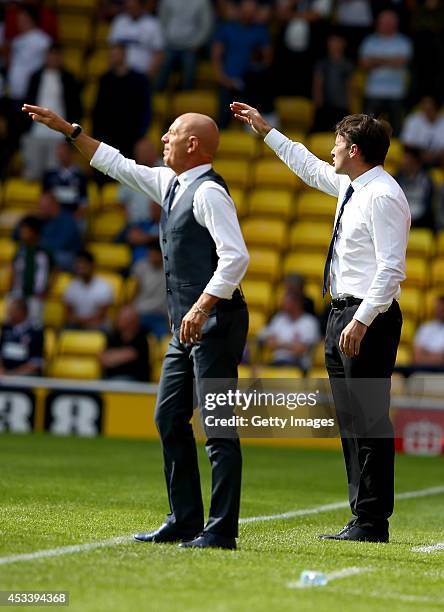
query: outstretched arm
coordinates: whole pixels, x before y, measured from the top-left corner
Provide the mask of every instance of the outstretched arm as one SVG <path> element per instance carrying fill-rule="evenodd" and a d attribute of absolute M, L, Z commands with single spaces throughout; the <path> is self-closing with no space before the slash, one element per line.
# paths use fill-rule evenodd
<path fill-rule="evenodd" d="M 61 133 L 66 137 L 71 135 L 74 130 L 72 124 L 65 120 L 54 112 L 49 109 L 27 104 L 23 104 L 22 110 L 30 116 L 32 120 L 43 124 L 53 130 Z M 79 150 L 82 155 L 90 161 L 101 143 L 83 132 L 73 143 L 75 147 Z"/>

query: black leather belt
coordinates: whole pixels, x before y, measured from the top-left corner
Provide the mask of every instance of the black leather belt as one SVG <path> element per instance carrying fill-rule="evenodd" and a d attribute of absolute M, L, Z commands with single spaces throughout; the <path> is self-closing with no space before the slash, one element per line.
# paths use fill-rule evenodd
<path fill-rule="evenodd" d="M 332 308 L 336 310 L 343 310 L 344 308 L 361 304 L 363 300 L 361 299 L 350 296 L 351 297 L 338 298 L 331 301 Z"/>

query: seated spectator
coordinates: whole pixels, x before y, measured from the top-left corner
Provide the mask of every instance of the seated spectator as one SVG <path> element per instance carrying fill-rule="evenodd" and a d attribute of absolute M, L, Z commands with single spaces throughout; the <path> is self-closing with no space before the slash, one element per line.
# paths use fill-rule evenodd
<path fill-rule="evenodd" d="M 437 297 L 436 306 L 435 319 L 422 324 L 417 331 L 414 341 L 414 369 L 428 370 L 433 371 L 444 371 L 444 295 Z"/>
<path fill-rule="evenodd" d="M 32 322 L 37 325 L 41 324 L 43 312 L 43 303 L 49 289 L 53 264 L 52 257 L 44 247 L 40 246 L 42 220 L 35 216 L 28 215 L 21 219 L 18 230 L 19 246 L 13 261 L 13 270 L 11 288 L 11 297 L 24 299 L 27 303 L 29 315 Z"/>
<path fill-rule="evenodd" d="M 146 257 L 135 264 L 132 270 L 132 274 L 137 281 L 137 288 L 135 297 L 133 303 L 135 310 L 139 313 L 142 327 L 145 333 L 154 333 L 159 339 L 169 333 L 167 309 L 166 290 L 165 277 L 163 269 L 163 260 L 159 242 L 151 245 L 150 249 Z"/>
<path fill-rule="evenodd" d="M 77 224 L 72 215 L 61 207 L 59 202 L 53 193 L 47 192 L 43 192 L 40 199 L 39 206 L 42 222 L 41 236 L 40 245 L 52 254 L 56 266 L 62 270 L 72 272 L 74 261 L 76 254 L 81 249 L 81 235 Z"/>
<path fill-rule="evenodd" d="M 107 347 L 99 356 L 99 360 L 104 370 L 103 375 L 104 379 L 148 382 L 150 378 L 149 353 L 147 337 L 141 330 L 139 316 L 137 312 L 130 306 L 124 306 L 120 311 L 117 318 L 115 331 L 107 336 Z"/>
<path fill-rule="evenodd" d="M 437 99 L 431 96 L 424 96 L 419 103 L 419 109 L 406 117 L 401 133 L 400 138 L 404 145 L 417 148 L 421 150 L 423 161 L 432 165 L 438 164 L 444 160 L 444 117 L 440 112 L 440 108 Z"/>
<path fill-rule="evenodd" d="M 311 366 L 311 352 L 320 338 L 319 321 L 312 315 L 305 312 L 303 306 L 303 297 L 299 292 L 288 289 L 285 293 L 280 311 L 274 316 L 270 322 L 259 334 L 259 339 L 273 354 L 272 365 L 284 365 L 300 367 L 305 373 Z"/>
<path fill-rule="evenodd" d="M 80 222 L 85 219 L 87 210 L 87 178 L 85 174 L 74 161 L 74 150 L 71 145 L 63 141 L 59 143 L 56 149 L 57 165 L 51 170 L 45 173 L 43 180 L 43 190 L 51 192 L 60 203 L 63 211 L 72 215 Z"/>
<path fill-rule="evenodd" d="M 146 76 L 129 67 L 126 58 L 126 50 L 123 44 L 114 44 L 110 47 L 109 58 L 109 69 L 100 79 L 98 93 L 92 116 L 93 124 L 93 136 L 97 139 L 105 142 L 119 149 L 122 154 L 128 157 L 132 157 L 135 143 L 144 136 L 150 124 L 151 118 L 151 96 L 149 83 Z M 125 121 L 116 120 L 116 117 L 125 117 Z"/>
<path fill-rule="evenodd" d="M 424 168 L 421 158 L 421 150 L 411 147 L 405 147 L 400 170 L 394 177 L 402 188 L 406 196 L 409 206 L 411 214 L 411 223 L 412 227 L 422 227 L 435 230 L 434 208 L 433 204 L 434 196 L 434 185 L 432 179 Z"/>
<path fill-rule="evenodd" d="M 231 101 L 245 94 L 245 80 L 249 71 L 254 69 L 253 63 L 254 55 L 260 53 L 263 57 L 263 63 L 268 66 L 271 64 L 271 49 L 268 29 L 265 25 L 256 23 L 257 0 L 241 0 L 237 19 L 229 22 L 222 23 L 216 31 L 212 51 L 213 64 L 220 87 L 219 124 L 221 128 L 227 128 L 231 118 L 229 105 Z"/>
<path fill-rule="evenodd" d="M 336 35 L 330 35 L 327 40 L 327 57 L 316 64 L 313 79 L 313 99 L 316 110 L 313 131 L 330 131 L 346 115 L 350 113 L 351 80 L 353 72 L 353 64 L 345 57 L 346 39 Z"/>
<path fill-rule="evenodd" d="M 67 328 L 90 330 L 94 329 L 105 330 L 109 328 L 108 310 L 113 301 L 113 292 L 111 286 L 103 279 L 95 275 L 94 257 L 87 251 L 82 251 L 77 254 L 75 265 L 75 277 L 68 285 L 63 295 L 63 301 L 67 308 Z"/>
<path fill-rule="evenodd" d="M 158 12 L 166 48 L 164 60 L 160 68 L 157 85 L 158 89 L 162 91 L 168 84 L 169 78 L 172 72 L 176 67 L 180 66 L 182 73 L 182 89 L 188 90 L 194 87 L 198 51 L 209 39 L 213 23 L 213 13 L 211 0 L 187 0 L 186 10 L 184 10 L 183 0 L 160 0 Z"/>
<path fill-rule="evenodd" d="M 116 239 L 117 242 L 129 244 L 132 255 L 132 265 L 140 260 L 145 258 L 150 246 L 159 241 L 159 226 L 162 208 L 156 202 L 150 202 L 150 217 L 142 221 L 132 223 L 122 230 Z"/>
<path fill-rule="evenodd" d="M 151 216 L 150 203 L 148 196 L 125 185 L 119 185 L 118 194 L 118 201 L 124 209 L 126 214 L 126 220 L 128 225 L 139 222 L 149 220 Z M 146 138 L 142 138 L 136 144 L 134 148 L 134 160 L 140 165 L 144 165 L 151 167 L 162 165 L 163 162 L 159 159 L 157 151 L 154 145 Z"/>
<path fill-rule="evenodd" d="M 53 44 L 49 49 L 46 55 L 45 65 L 32 74 L 26 96 L 26 101 L 31 104 L 35 104 L 53 109 L 70 122 L 79 122 L 82 117 L 82 108 L 80 98 L 80 88 L 74 76 L 63 67 L 63 59 L 59 45 Z M 27 180 L 40 180 L 45 171 L 57 167 L 58 161 L 56 153 L 58 144 L 63 141 L 63 136 L 59 133 L 49 129 L 44 125 L 37 122 L 29 122 L 30 129 L 22 138 L 22 149 L 24 164 L 24 175 Z"/>
<path fill-rule="evenodd" d="M 396 136 L 400 134 L 404 101 L 407 93 L 408 81 L 408 63 L 412 56 L 412 44 L 409 38 L 398 32 L 399 22 L 397 15 L 393 11 L 385 10 L 378 15 L 375 33 L 368 36 L 364 39 L 359 51 L 361 69 L 368 71 L 365 89 L 365 112 L 378 116 L 386 113 Z"/>
<path fill-rule="evenodd" d="M 315 308 L 314 304 L 313 299 L 305 294 L 305 281 L 304 277 L 300 274 L 296 273 L 292 273 L 287 275 L 284 280 L 285 290 L 297 294 L 302 295 L 303 301 L 303 308 L 304 312 L 310 314 L 315 315 Z"/>
<path fill-rule="evenodd" d="M 133 70 L 153 78 L 157 73 L 162 60 L 164 43 L 160 23 L 158 18 L 146 12 L 142 0 L 125 0 L 124 11 L 113 19 L 108 39 L 109 43 L 125 45 L 128 51 L 128 66 Z"/>
<path fill-rule="evenodd" d="M 34 326 L 28 317 L 28 309 L 26 300 L 19 298 L 13 298 L 8 305 L 7 322 L 1 327 L 0 346 L 0 375 L 33 376 L 41 375 L 43 364 L 43 352 L 44 342 L 42 329 Z"/>
<path fill-rule="evenodd" d="M 335 23 L 341 35 L 347 42 L 347 50 L 349 55 L 354 59 L 356 58 L 356 53 L 363 39 L 366 35 L 370 34 L 373 24 L 372 3 L 368 0 L 337 0 L 336 5 L 336 16 Z"/>

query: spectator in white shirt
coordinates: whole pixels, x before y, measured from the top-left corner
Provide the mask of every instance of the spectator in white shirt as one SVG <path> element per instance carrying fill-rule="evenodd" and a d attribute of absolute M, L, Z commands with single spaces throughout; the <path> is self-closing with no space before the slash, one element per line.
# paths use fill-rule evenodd
<path fill-rule="evenodd" d="M 299 367 L 305 372 L 311 368 L 311 354 L 312 350 L 320 338 L 319 322 L 316 317 L 304 311 L 304 299 L 302 294 L 292 289 L 286 289 L 280 310 L 274 316 L 269 323 L 259 334 L 259 339 L 266 347 L 272 351 L 272 365 L 286 365 Z"/>
<path fill-rule="evenodd" d="M 434 320 L 424 323 L 417 330 L 414 341 L 414 366 L 421 369 L 444 370 L 444 295 L 440 295 L 436 301 L 436 307 Z"/>
<path fill-rule="evenodd" d="M 68 285 L 63 295 L 63 301 L 67 308 L 67 327 L 74 329 L 99 329 L 106 330 L 110 326 L 107 316 L 109 308 L 113 301 L 113 292 L 111 286 L 106 281 L 95 274 L 94 267 L 94 257 L 87 251 L 82 251 L 77 254 L 75 267 L 76 277 Z"/>
<path fill-rule="evenodd" d="M 125 11 L 115 17 L 112 23 L 108 40 L 112 44 L 116 43 L 123 44 L 127 49 L 127 61 L 130 68 L 151 77 L 156 75 L 163 56 L 164 43 L 160 24 L 158 18 L 145 12 L 142 0 L 125 0 Z"/>
<path fill-rule="evenodd" d="M 440 112 L 440 108 L 437 99 L 432 96 L 425 96 L 419 101 L 419 109 L 408 115 L 405 120 L 400 137 L 403 144 L 421 149 L 424 162 L 434 165 L 439 163 L 443 160 L 444 150 L 444 115 Z"/>
<path fill-rule="evenodd" d="M 8 71 L 8 78 L 9 94 L 11 98 L 19 103 L 23 101 L 26 95 L 31 75 L 41 67 L 45 61 L 46 53 L 51 43 L 51 37 L 37 27 L 36 17 L 32 7 L 22 5 L 17 14 L 17 25 L 19 34 L 13 38 L 11 46 L 11 52 Z"/>
<path fill-rule="evenodd" d="M 336 218 L 324 269 L 323 295 L 327 291 L 329 282 L 332 299 L 325 340 L 325 359 L 333 393 L 347 471 L 350 506 L 353 516 L 345 528 L 338 533 L 320 536 L 327 539 L 380 542 L 389 542 L 388 520 L 393 511 L 394 489 L 394 445 L 393 428 L 389 418 L 390 400 L 390 381 L 394 368 L 401 333 L 402 317 L 398 301 L 401 281 L 405 279 L 405 263 L 410 221 L 408 202 L 398 183 L 384 170 L 383 166 L 390 144 L 390 131 L 387 124 L 368 115 L 358 114 L 345 117 L 336 127 L 336 139 L 332 151 L 333 165 L 318 159 L 304 146 L 287 138 L 268 124 L 257 110 L 243 103 L 235 102 L 231 106 L 236 118 L 251 126 L 289 167 L 307 184 L 338 198 Z"/>

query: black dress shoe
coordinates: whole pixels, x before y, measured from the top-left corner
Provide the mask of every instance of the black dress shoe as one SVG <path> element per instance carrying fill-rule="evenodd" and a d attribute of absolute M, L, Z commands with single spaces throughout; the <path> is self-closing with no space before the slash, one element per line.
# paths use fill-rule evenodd
<path fill-rule="evenodd" d="M 185 533 L 180 531 L 174 526 L 165 522 L 159 529 L 151 532 L 141 532 L 133 535 L 134 540 L 140 542 L 167 543 L 173 543 L 183 541 L 187 541 L 196 537 L 196 533 Z"/>
<path fill-rule="evenodd" d="M 317 537 L 320 539 L 337 539 L 339 535 L 340 536 L 341 536 L 349 530 L 355 523 L 357 519 L 354 517 L 336 534 L 321 534 Z"/>
<path fill-rule="evenodd" d="M 216 548 L 232 550 L 236 550 L 236 542 L 235 538 L 230 538 L 214 534 L 208 532 L 206 533 L 204 532 L 193 540 L 179 544 L 179 548 Z"/>
<path fill-rule="evenodd" d="M 388 531 L 382 532 L 363 528 L 355 524 L 335 535 L 327 536 L 323 539 L 330 539 L 344 541 L 376 542 L 385 543 L 389 543 L 389 536 Z"/>

